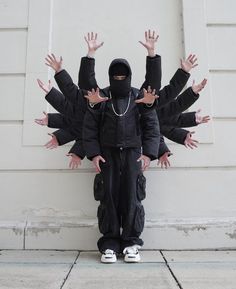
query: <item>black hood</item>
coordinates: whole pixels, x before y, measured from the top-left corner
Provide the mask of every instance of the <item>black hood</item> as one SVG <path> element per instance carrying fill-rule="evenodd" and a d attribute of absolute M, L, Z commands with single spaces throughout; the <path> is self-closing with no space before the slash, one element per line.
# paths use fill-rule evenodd
<path fill-rule="evenodd" d="M 113 98 L 121 98 L 128 97 L 131 89 L 131 76 L 132 74 L 130 66 L 127 60 L 123 59 L 114 59 L 110 64 L 108 73 L 109 73 L 110 88 L 110 92 L 111 92 Z M 113 77 L 115 75 L 126 75 L 126 78 L 123 80 L 114 80 Z"/>

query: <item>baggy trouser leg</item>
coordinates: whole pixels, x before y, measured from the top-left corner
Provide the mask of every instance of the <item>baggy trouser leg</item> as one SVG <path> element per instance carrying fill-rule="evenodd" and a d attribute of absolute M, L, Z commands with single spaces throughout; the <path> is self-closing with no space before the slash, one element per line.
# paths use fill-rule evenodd
<path fill-rule="evenodd" d="M 96 186 L 103 188 L 100 198 L 100 204 L 97 212 L 99 231 L 103 236 L 99 239 L 97 244 L 100 252 L 104 252 L 106 249 L 111 249 L 118 253 L 120 252 L 120 218 L 117 207 L 118 207 L 119 181 L 119 170 L 117 164 L 116 154 L 114 149 L 104 149 L 103 153 L 106 163 L 101 165 L 101 170 L 100 177 L 96 178 L 100 179 L 100 185 Z"/>
<path fill-rule="evenodd" d="M 140 149 L 127 149 L 126 152 L 124 165 L 122 170 L 123 176 L 121 181 L 122 185 L 121 186 L 122 193 L 120 202 L 122 207 L 122 227 L 123 229 L 121 238 L 122 242 L 121 246 L 123 250 L 127 246 L 137 245 L 143 246 L 143 241 L 140 237 L 144 227 L 145 217 L 144 206 L 140 203 L 145 197 L 145 186 L 146 182 L 145 178 L 142 173 L 141 168 L 141 163 L 136 161 L 140 156 Z"/>

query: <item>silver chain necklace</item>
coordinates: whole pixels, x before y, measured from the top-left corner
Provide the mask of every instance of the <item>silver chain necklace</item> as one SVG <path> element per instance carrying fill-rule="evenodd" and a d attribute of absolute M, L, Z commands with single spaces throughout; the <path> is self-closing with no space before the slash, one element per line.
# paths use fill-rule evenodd
<path fill-rule="evenodd" d="M 111 102 L 112 109 L 115 115 L 119 117 L 120 117 L 124 116 L 127 112 L 129 108 L 130 104 L 131 97 L 131 93 L 129 93 L 129 97 L 127 106 L 124 112 L 120 114 L 118 114 L 115 110 L 112 100 L 112 96 L 110 91 L 109 91 Z"/>

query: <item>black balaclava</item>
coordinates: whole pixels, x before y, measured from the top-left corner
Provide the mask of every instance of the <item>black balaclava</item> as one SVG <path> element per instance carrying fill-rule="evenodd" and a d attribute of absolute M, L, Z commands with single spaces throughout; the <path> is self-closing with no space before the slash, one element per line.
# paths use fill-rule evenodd
<path fill-rule="evenodd" d="M 109 72 L 110 90 L 111 94 L 113 98 L 121 98 L 128 97 L 131 89 L 131 76 L 132 74 L 131 69 L 128 62 L 124 59 L 114 59 L 111 63 L 109 69 L 108 74 Z M 124 75 L 127 77 L 123 80 L 116 80 L 112 77 L 115 75 L 119 76 Z"/>

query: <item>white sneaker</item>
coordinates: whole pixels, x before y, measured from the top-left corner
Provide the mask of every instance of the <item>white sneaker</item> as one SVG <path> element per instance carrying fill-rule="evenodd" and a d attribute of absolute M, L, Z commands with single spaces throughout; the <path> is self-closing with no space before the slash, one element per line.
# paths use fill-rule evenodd
<path fill-rule="evenodd" d="M 124 256 L 125 254 L 124 260 L 125 262 L 130 263 L 135 263 L 140 262 L 141 259 L 138 249 L 142 248 L 138 245 L 132 245 L 134 246 L 126 247 L 123 251 Z"/>
<path fill-rule="evenodd" d="M 116 254 L 113 250 L 109 249 L 106 249 L 104 253 L 102 254 L 101 258 L 101 262 L 104 263 L 115 263 L 117 260 Z"/>

